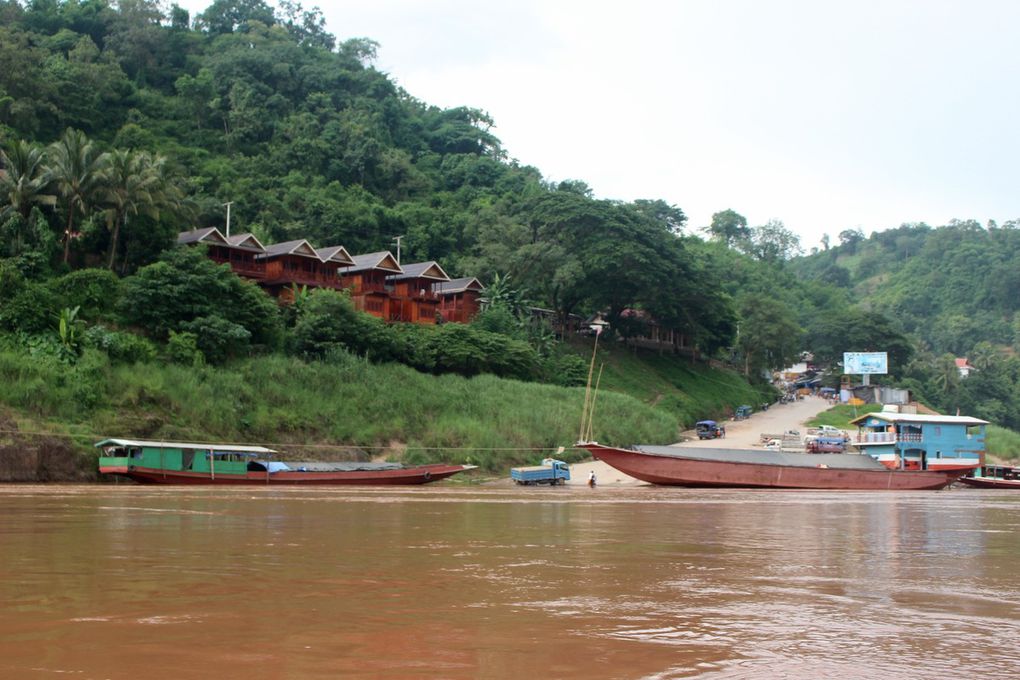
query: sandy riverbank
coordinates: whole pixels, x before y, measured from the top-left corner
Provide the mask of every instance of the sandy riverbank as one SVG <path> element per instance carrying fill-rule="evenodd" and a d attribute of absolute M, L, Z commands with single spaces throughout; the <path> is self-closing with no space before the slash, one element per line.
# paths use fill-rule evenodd
<path fill-rule="evenodd" d="M 739 421 L 731 420 L 725 421 L 726 435 L 725 439 L 698 440 L 693 431 L 683 433 L 690 439 L 681 442 L 684 446 L 746 449 L 760 448 L 760 434 L 765 433 L 781 433 L 787 430 L 805 431 L 807 421 L 829 408 L 830 404 L 822 398 L 810 396 L 800 401 L 772 406 L 767 410 L 754 413 L 750 418 Z M 599 486 L 620 486 L 644 484 L 642 482 L 626 475 L 600 461 L 592 460 L 571 465 L 571 486 L 586 485 L 590 471 L 595 470 L 597 482 Z"/>

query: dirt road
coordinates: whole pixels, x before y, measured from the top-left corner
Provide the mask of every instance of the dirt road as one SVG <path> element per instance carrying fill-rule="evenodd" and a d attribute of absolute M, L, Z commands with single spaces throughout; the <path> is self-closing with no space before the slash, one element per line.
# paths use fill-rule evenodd
<path fill-rule="evenodd" d="M 822 398 L 810 396 L 800 401 L 772 406 L 767 410 L 754 413 L 750 418 L 739 421 L 725 420 L 726 438 L 699 441 L 693 431 L 683 433 L 690 439 L 680 443 L 685 446 L 699 447 L 748 449 L 761 448 L 760 437 L 762 433 L 782 433 L 787 430 L 798 430 L 803 434 L 806 427 L 805 423 L 819 413 L 828 409 L 831 405 Z M 643 483 L 612 468 L 600 461 L 588 461 L 570 466 L 571 474 L 570 485 L 586 485 L 591 471 L 595 471 L 598 486 L 634 485 Z"/>

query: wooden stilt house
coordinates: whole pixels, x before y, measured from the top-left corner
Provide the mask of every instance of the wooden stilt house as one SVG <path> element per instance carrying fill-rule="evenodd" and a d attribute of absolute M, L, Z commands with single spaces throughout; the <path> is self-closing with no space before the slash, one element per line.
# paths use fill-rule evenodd
<path fill-rule="evenodd" d="M 207 256 L 215 262 L 229 264 L 232 270 L 240 276 L 260 280 L 265 279 L 265 264 L 257 258 L 267 251 L 253 234 L 242 234 L 226 237 L 215 227 L 208 228 L 181 232 L 178 236 L 177 243 L 183 245 L 195 245 L 202 244 L 207 246 Z"/>
<path fill-rule="evenodd" d="M 436 324 L 439 302 L 439 298 L 433 287 L 439 284 L 451 280 L 437 262 L 430 261 L 420 263 L 404 264 L 400 266 L 404 273 L 391 275 L 386 277 L 387 286 L 391 288 L 391 318 L 398 321 L 423 324 Z"/>
<path fill-rule="evenodd" d="M 440 314 L 444 321 L 465 323 L 469 322 L 480 311 L 480 299 L 485 287 L 477 278 L 465 277 L 437 283 L 434 287 L 438 298 Z"/>
<path fill-rule="evenodd" d="M 391 305 L 390 295 L 386 285 L 386 276 L 404 273 L 392 254 L 387 251 L 353 256 L 354 265 L 339 269 L 339 273 L 342 285 L 349 290 L 356 309 L 363 311 L 385 320 L 394 320 L 394 312 L 399 318 L 399 306 Z"/>
<path fill-rule="evenodd" d="M 256 258 L 265 264 L 265 273 L 262 285 L 273 295 L 284 301 L 289 300 L 293 293 L 294 286 L 324 287 L 340 290 L 342 285 L 337 272 L 342 262 L 353 261 L 343 248 L 329 249 L 330 259 L 324 262 L 319 253 L 304 239 L 267 246 L 266 251 Z"/>

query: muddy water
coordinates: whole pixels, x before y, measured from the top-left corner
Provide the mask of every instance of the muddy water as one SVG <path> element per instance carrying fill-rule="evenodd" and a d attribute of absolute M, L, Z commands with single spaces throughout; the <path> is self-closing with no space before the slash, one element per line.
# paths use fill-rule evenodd
<path fill-rule="evenodd" d="M 1017 671 L 1020 628 L 1020 495 L 972 490 L 903 494 L 712 491 L 651 488 L 569 489 L 258 490 L 0 486 L 0 678 L 96 678 L 157 680 L 191 678 L 632 678 L 1007 677 Z"/>

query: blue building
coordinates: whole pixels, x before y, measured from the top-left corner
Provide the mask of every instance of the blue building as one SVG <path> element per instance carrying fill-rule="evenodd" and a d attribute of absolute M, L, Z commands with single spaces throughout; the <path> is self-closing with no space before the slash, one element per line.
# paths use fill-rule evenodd
<path fill-rule="evenodd" d="M 853 443 L 861 450 L 892 469 L 918 470 L 945 470 L 979 466 L 983 464 L 986 450 L 985 441 L 987 422 L 973 417 L 903 413 L 891 410 L 863 415 L 850 422 L 859 428 Z"/>

